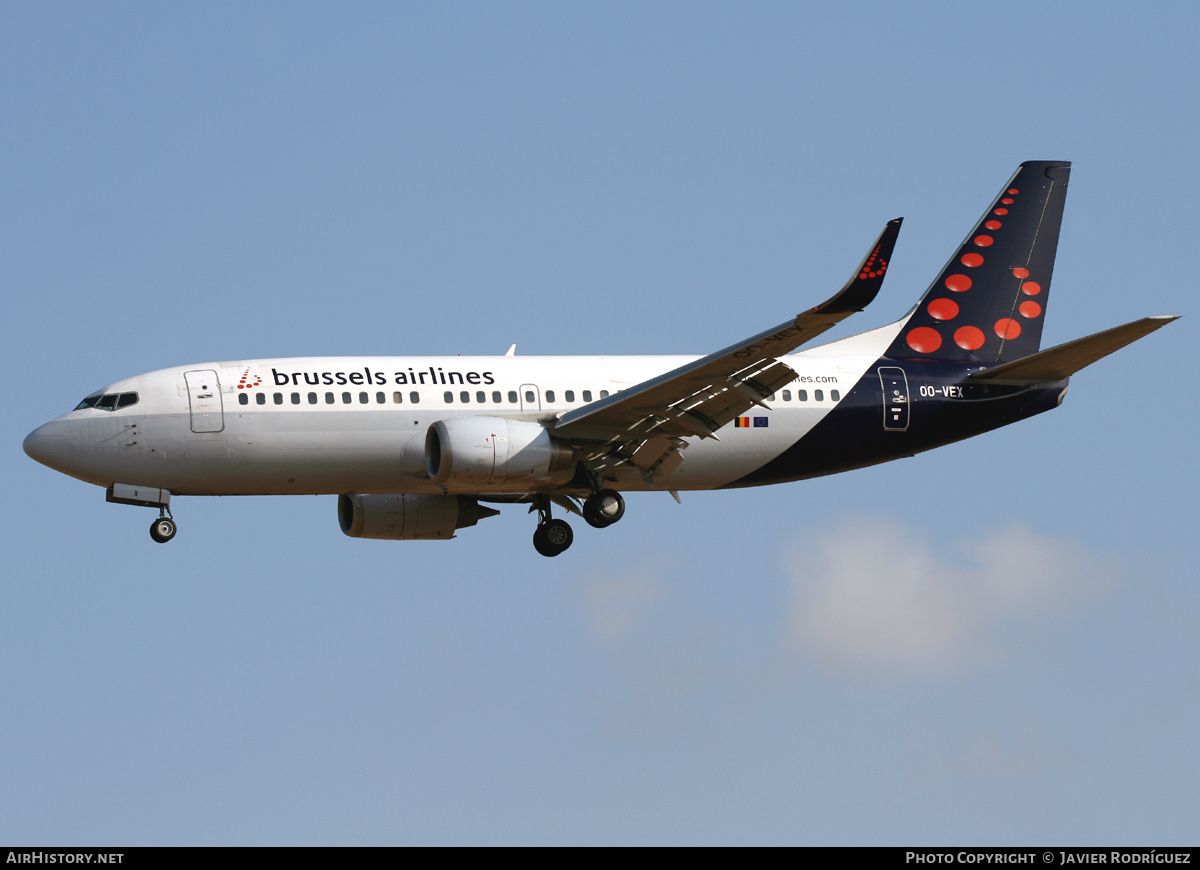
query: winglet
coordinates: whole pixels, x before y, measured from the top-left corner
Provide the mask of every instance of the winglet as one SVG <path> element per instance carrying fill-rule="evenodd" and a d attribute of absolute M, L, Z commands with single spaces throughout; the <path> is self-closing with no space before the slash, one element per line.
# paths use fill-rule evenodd
<path fill-rule="evenodd" d="M 813 311 L 825 314 L 852 313 L 860 311 L 873 301 L 882 286 L 903 219 L 898 217 L 888 222 L 875 244 L 843 288 L 826 302 L 814 307 Z"/>

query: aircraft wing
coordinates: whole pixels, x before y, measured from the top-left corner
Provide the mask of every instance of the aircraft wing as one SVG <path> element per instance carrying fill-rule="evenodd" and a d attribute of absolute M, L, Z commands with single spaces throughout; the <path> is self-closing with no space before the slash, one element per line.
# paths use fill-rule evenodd
<path fill-rule="evenodd" d="M 568 412 L 549 425 L 553 434 L 583 447 L 594 445 L 593 460 L 607 454 L 619 464 L 630 460 L 646 475 L 665 474 L 683 460 L 676 451 L 687 444 L 682 439 L 693 436 L 714 437 L 716 431 L 755 405 L 765 406 L 764 400 L 796 377 L 796 373 L 777 358 L 795 350 L 869 304 L 880 290 L 902 221 L 899 217 L 889 222 L 846 286 L 827 301 L 779 325 L 726 348 L 596 402 Z"/>

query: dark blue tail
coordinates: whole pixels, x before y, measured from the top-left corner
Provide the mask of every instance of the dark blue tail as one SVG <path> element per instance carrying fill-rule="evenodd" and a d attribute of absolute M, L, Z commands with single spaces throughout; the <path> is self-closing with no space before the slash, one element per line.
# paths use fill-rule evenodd
<path fill-rule="evenodd" d="M 1071 163 L 1062 161 L 1033 161 L 1023 163 L 998 195 L 913 310 L 886 355 L 893 359 L 931 359 L 992 364 L 1020 359 L 1039 350 Z"/>

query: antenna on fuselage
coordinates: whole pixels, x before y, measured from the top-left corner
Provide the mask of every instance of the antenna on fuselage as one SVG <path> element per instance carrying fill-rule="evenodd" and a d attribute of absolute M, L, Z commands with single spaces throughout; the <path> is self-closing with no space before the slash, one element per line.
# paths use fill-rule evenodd
<path fill-rule="evenodd" d="M 513 343 L 505 354 L 506 357 L 510 357 L 515 356 L 516 349 L 517 345 Z"/>

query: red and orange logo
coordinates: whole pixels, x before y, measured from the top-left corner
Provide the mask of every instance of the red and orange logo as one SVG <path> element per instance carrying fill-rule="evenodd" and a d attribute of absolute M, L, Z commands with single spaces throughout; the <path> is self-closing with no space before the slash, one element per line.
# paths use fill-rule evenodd
<path fill-rule="evenodd" d="M 260 376 L 256 375 L 251 375 L 248 368 L 241 377 L 237 385 L 237 389 L 242 390 L 251 389 L 261 384 L 262 380 Z"/>

